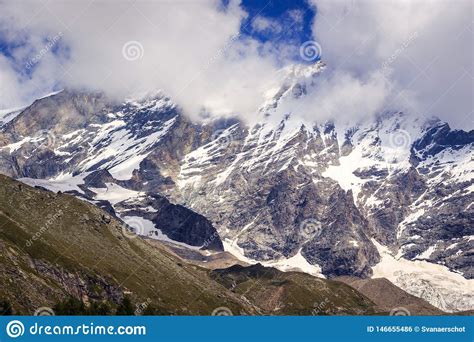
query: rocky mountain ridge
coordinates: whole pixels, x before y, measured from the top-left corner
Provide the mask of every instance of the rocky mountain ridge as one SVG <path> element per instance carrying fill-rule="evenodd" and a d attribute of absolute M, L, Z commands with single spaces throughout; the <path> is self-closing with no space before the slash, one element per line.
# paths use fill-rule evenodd
<path fill-rule="evenodd" d="M 375 304 L 371 298 L 372 290 L 363 295 L 343 282 L 317 278 L 300 272 L 284 272 L 260 265 L 241 266 L 237 265 L 225 268 L 202 267 L 174 252 L 178 249 L 200 255 L 203 262 L 226 253 L 193 250 L 174 244 L 138 236 L 121 222 L 96 206 L 69 195 L 30 187 L 0 174 L 0 299 L 11 306 L 9 310 L 16 314 L 31 314 L 40 308 L 50 314 L 57 303 L 65 303 L 57 314 L 80 314 L 104 311 L 109 314 L 128 298 L 136 305 L 128 307 L 128 314 L 191 315 L 306 315 L 389 314 L 392 305 L 387 299 Z M 433 309 L 425 302 L 408 296 L 400 289 L 389 298 L 393 302 L 405 297 L 405 305 L 410 305 L 411 314 L 423 313 L 439 315 L 445 313 Z"/>
<path fill-rule="evenodd" d="M 108 203 L 119 217 L 137 226 L 137 230 L 154 230 L 157 238 L 170 238 L 149 211 L 151 201 L 143 194 L 160 195 L 207 218 L 216 229 L 225 249 L 245 259 L 267 263 L 298 259 L 320 270 L 320 276 L 377 276 L 376 267 L 384 260 L 381 245 L 396 259 L 444 266 L 454 278 L 460 274 L 466 281 L 473 276 L 472 258 L 474 229 L 473 186 L 474 162 L 472 156 L 474 133 L 450 129 L 448 124 L 435 119 L 415 118 L 401 112 L 388 112 L 343 126 L 335 122 L 313 122 L 292 109 L 293 104 L 309 95 L 324 65 L 320 64 L 284 70 L 281 84 L 260 108 L 257 122 L 250 126 L 237 120 L 219 120 L 202 123 L 191 122 L 170 99 L 163 94 L 115 103 L 100 94 L 66 91 L 37 101 L 0 128 L 0 171 L 32 185 L 39 185 L 58 191 L 74 191 L 91 201 Z M 473 308 L 472 280 L 462 285 L 462 294 L 467 296 L 465 305 L 451 297 L 437 305 L 447 310 L 465 310 Z M 411 285 L 403 281 L 407 274 L 393 274 L 391 281 L 407 290 L 428 285 Z M 216 238 L 212 230 L 202 230 L 201 244 Z M 437 291 L 453 285 L 422 279 Z M 191 243 L 178 234 L 172 237 L 179 242 Z"/>

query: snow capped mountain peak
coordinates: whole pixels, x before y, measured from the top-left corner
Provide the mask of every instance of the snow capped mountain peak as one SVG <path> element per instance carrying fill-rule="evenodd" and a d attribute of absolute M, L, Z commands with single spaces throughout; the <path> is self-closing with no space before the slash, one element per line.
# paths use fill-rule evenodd
<path fill-rule="evenodd" d="M 278 73 L 277 83 L 271 86 L 265 95 L 265 101 L 258 111 L 266 116 L 269 116 L 271 111 L 276 109 L 281 102 L 283 102 L 286 97 L 295 98 L 303 96 L 307 91 L 307 87 L 314 85 L 315 79 L 325 68 L 325 64 L 319 60 L 317 63 L 306 65 L 308 64 L 293 64 L 281 69 Z"/>
<path fill-rule="evenodd" d="M 312 64 L 292 64 L 282 68 L 279 72 L 286 83 L 294 83 L 300 81 L 304 79 L 310 79 L 314 77 L 324 70 L 326 65 L 323 61 L 319 61 Z"/>
<path fill-rule="evenodd" d="M 22 110 L 26 108 L 27 107 L 18 107 L 16 108 L 4 109 L 0 110 L 0 127 L 1 127 L 14 119 L 17 115 L 21 113 Z"/>
<path fill-rule="evenodd" d="M 166 95 L 162 90 L 158 90 L 154 91 L 145 91 L 137 92 L 127 97 L 124 102 L 126 104 L 130 103 L 131 104 L 137 104 L 150 102 L 159 100 L 165 98 L 165 99 L 169 99 Z"/>
<path fill-rule="evenodd" d="M 392 254 L 411 262 L 422 259 L 427 263 L 439 264 L 467 279 L 473 278 L 468 254 L 472 247 L 472 211 L 474 166 L 471 154 L 474 141 L 473 132 L 454 131 L 438 120 L 417 118 L 400 112 L 386 113 L 345 125 L 327 120 L 317 122 L 299 112 L 297 106 L 324 67 L 322 63 L 307 66 L 292 66 L 283 72 L 280 87 L 261 108 L 255 123 L 249 127 L 235 119 L 195 123 L 187 119 L 173 101 L 161 92 L 128 99 L 121 103 L 110 101 L 103 95 L 79 93 L 66 91 L 39 101 L 24 110 L 0 132 L 0 167 L 3 172 L 31 183 L 71 192 L 115 211 L 124 221 L 145 222 L 147 232 L 155 225 L 149 206 L 157 200 L 148 194 L 160 194 L 202 215 L 212 223 L 222 241 L 231 241 L 231 252 L 239 251 L 247 260 L 255 260 L 286 268 L 298 264 L 328 277 L 344 275 L 369 277 L 380 260 L 381 252 L 372 239 L 389 249 Z M 455 309 L 459 305 L 448 298 L 445 308 Z M 174 238 L 186 243 L 183 235 L 177 234 Z M 199 243 L 212 238 L 206 235 Z M 49 132 L 37 138 L 38 132 Z M 206 229 L 203 234 L 210 234 L 211 229 Z"/>

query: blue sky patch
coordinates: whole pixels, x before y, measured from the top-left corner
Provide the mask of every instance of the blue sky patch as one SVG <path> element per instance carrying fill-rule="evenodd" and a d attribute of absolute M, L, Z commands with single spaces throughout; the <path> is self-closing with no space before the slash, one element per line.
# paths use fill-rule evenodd
<path fill-rule="evenodd" d="M 243 0 L 241 7 L 250 14 L 242 23 L 241 28 L 241 33 L 262 42 L 268 42 L 266 41 L 296 43 L 300 44 L 312 38 L 312 31 L 311 27 L 315 14 L 314 9 L 304 0 L 296 0 L 292 1 L 284 0 Z"/>

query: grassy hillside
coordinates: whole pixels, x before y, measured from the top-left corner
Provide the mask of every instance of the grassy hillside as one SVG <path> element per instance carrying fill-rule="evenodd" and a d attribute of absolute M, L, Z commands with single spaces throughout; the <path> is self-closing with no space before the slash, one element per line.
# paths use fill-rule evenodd
<path fill-rule="evenodd" d="M 367 279 L 354 278 L 350 277 L 341 277 L 336 280 L 344 282 L 372 300 L 377 306 L 377 310 L 380 312 L 390 313 L 391 310 L 398 307 L 402 307 L 407 310 L 413 315 L 442 315 L 444 312 L 430 304 L 426 301 L 410 294 L 395 285 L 385 278 Z"/>
<path fill-rule="evenodd" d="M 375 314 L 374 303 L 351 287 L 340 282 L 316 278 L 305 273 L 293 272 L 283 272 L 257 264 L 248 267 L 237 265 L 224 269 L 215 270 L 210 273 L 213 278 L 230 290 L 245 297 L 268 313 L 276 315 L 367 315 Z"/>
<path fill-rule="evenodd" d="M 182 262 L 175 256 L 131 234 L 120 222 L 93 205 L 68 195 L 54 193 L 29 187 L 0 174 L 0 297 L 9 300 L 18 313 L 31 315 L 37 307 L 49 306 L 70 296 L 88 302 L 106 300 L 119 303 L 125 294 L 129 294 L 135 303 L 151 303 L 165 314 L 210 314 L 216 308 L 225 305 L 234 312 L 255 313 L 253 307 L 209 278 L 207 270 Z"/>
<path fill-rule="evenodd" d="M 38 307 L 61 307 L 63 312 L 70 312 L 71 307 L 76 307 L 71 313 L 81 312 L 77 307 L 98 309 L 101 303 L 113 307 L 112 312 L 129 313 L 137 305 L 141 308 L 154 307 L 153 314 L 200 315 L 210 315 L 216 308 L 226 307 L 234 314 L 296 315 L 375 314 L 383 311 L 372 300 L 352 287 L 339 281 L 320 279 L 303 273 L 282 271 L 257 265 L 248 266 L 236 265 L 227 268 L 212 270 L 203 266 L 216 265 L 228 266 L 232 259 L 224 253 L 209 255 L 195 251 L 177 251 L 157 241 L 145 240 L 133 234 L 118 220 L 94 205 L 70 195 L 52 192 L 28 186 L 0 174 L 0 306 L 11 303 L 16 314 L 32 314 Z"/>

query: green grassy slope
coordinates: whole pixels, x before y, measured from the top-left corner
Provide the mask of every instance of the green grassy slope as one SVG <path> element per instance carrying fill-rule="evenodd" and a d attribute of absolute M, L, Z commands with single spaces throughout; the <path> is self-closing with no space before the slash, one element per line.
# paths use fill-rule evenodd
<path fill-rule="evenodd" d="M 136 303 L 150 302 L 162 312 L 172 314 L 211 314 L 214 308 L 225 305 L 235 312 L 255 313 L 252 306 L 245 303 L 240 298 L 209 278 L 207 270 L 181 262 L 178 258 L 162 249 L 153 246 L 125 230 L 120 222 L 107 216 L 100 208 L 69 195 L 53 193 L 29 187 L 0 174 L 0 297 L 8 299 L 19 313 L 30 314 L 38 307 L 51 306 L 56 302 L 69 296 L 73 296 L 86 302 L 108 300 L 119 303 L 125 293 L 130 295 Z"/>
<path fill-rule="evenodd" d="M 120 222 L 92 204 L 67 194 L 57 194 L 44 190 L 33 188 L 0 174 L 0 299 L 8 299 L 18 314 L 31 314 L 39 307 L 49 307 L 70 297 L 83 301 L 87 305 L 104 301 L 119 304 L 126 294 L 135 304 L 145 303 L 154 307 L 161 314 L 198 315 L 210 315 L 217 307 L 227 307 L 235 314 L 314 315 L 343 314 L 374 314 L 376 310 L 373 302 L 346 284 L 336 281 L 319 279 L 303 273 L 291 272 L 286 273 L 259 265 L 245 267 L 236 265 L 226 269 L 212 271 L 185 261 L 158 242 L 151 243 L 127 231 Z"/>
<path fill-rule="evenodd" d="M 269 314 L 278 315 L 369 315 L 375 314 L 374 303 L 351 287 L 341 282 L 316 278 L 305 273 L 293 272 L 284 272 L 258 264 L 247 267 L 236 265 L 229 268 L 215 270 L 210 273 L 212 277 L 232 291 L 244 296 L 251 302 L 263 309 Z"/>

